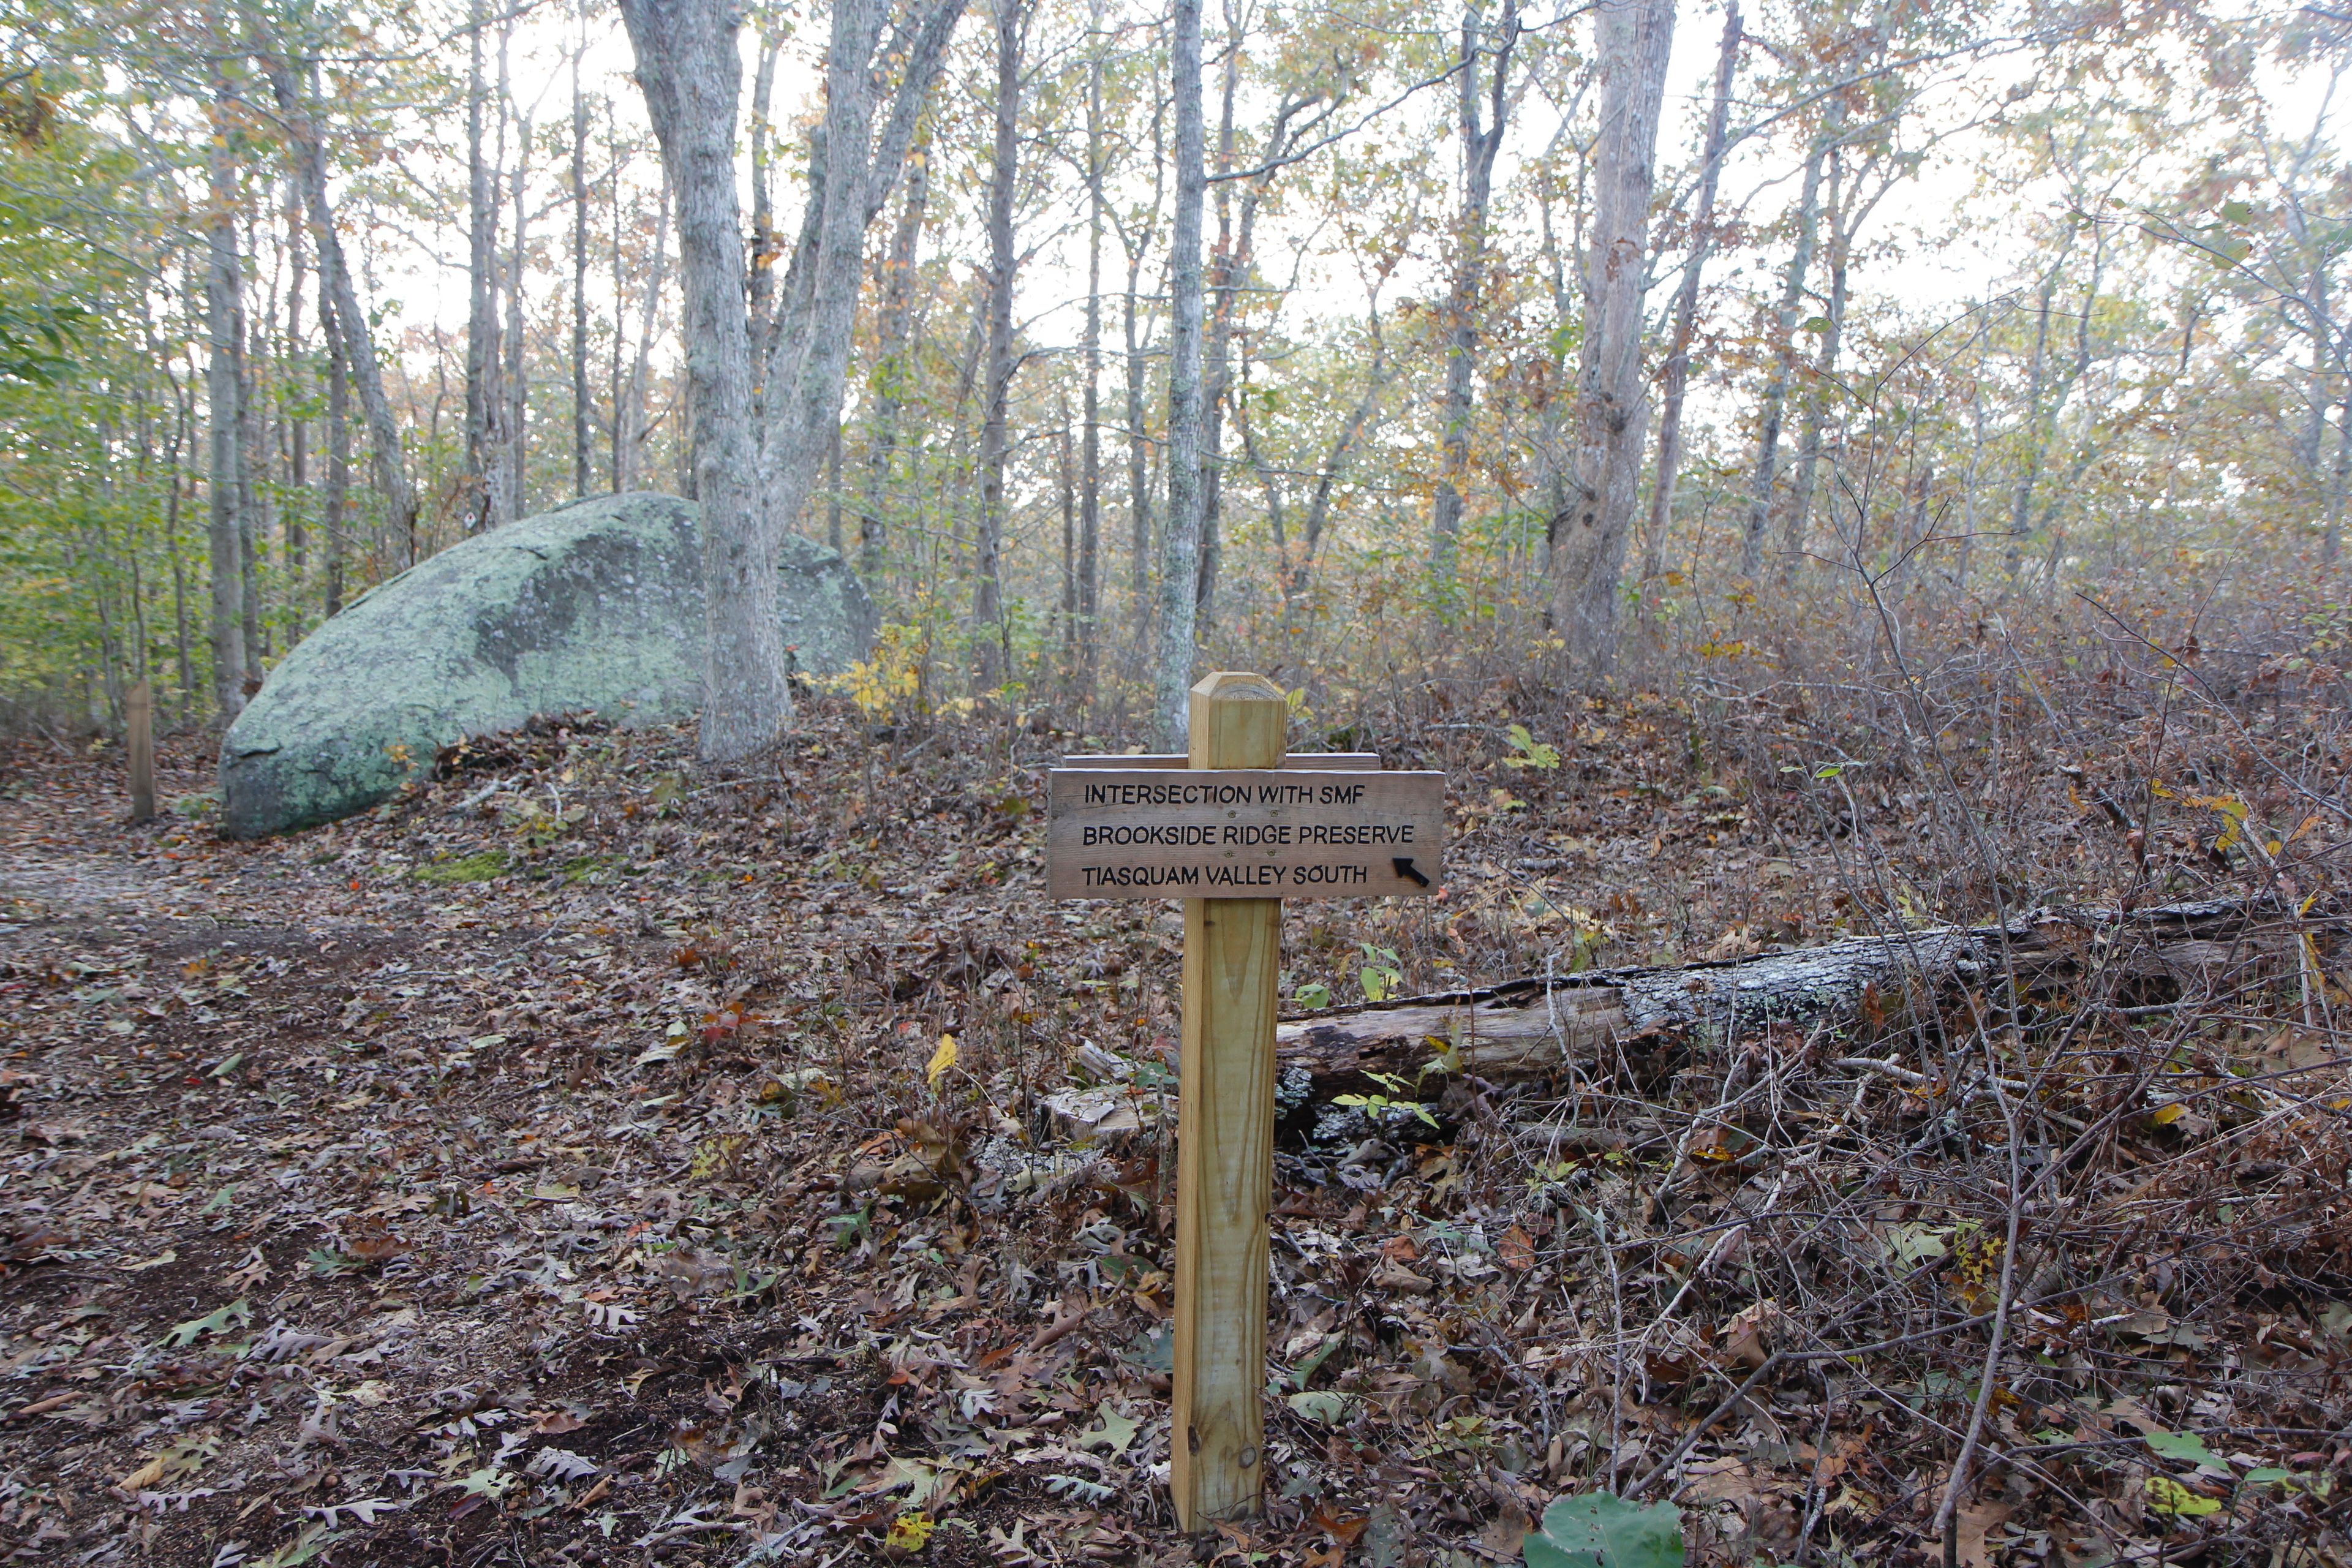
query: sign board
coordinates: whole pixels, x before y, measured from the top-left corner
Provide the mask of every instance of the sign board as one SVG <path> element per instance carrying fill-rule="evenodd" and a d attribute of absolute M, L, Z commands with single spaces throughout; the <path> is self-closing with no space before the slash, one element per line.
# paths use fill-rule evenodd
<path fill-rule="evenodd" d="M 1282 769 L 1187 769 L 1085 766 L 1049 773 L 1047 861 L 1049 895 L 1057 898 L 1308 898 L 1424 895 L 1436 891 L 1442 865 L 1444 817 L 1444 775 L 1440 773 Z"/>

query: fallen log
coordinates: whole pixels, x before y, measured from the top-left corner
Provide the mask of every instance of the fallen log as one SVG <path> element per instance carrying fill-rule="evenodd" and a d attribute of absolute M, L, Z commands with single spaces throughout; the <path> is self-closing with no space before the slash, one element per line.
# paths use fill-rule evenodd
<path fill-rule="evenodd" d="M 1591 1063 L 1634 1044 L 1713 1046 L 1782 1026 L 1863 1028 L 1873 1034 L 1917 1020 L 1969 988 L 1998 999 L 2011 971 L 2021 994 L 2044 996 L 2104 978 L 2158 1004 L 2200 994 L 2252 958 L 2291 959 L 2301 935 L 2342 929 L 2343 914 L 2290 912 L 2269 901 L 2215 900 L 2131 910 L 2040 909 L 2004 925 L 1952 927 L 1861 937 L 1738 959 L 1519 978 L 1492 987 L 1325 1010 L 1278 1024 L 1276 1047 L 1282 1067 L 1306 1068 L 1319 1100 L 1383 1072 L 1414 1079 L 1433 1061 L 1495 1080 L 1545 1075 L 1570 1062 Z"/>

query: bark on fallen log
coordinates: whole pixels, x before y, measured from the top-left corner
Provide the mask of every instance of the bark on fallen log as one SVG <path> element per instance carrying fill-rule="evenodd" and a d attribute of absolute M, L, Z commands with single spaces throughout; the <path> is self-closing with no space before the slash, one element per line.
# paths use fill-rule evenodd
<path fill-rule="evenodd" d="M 1774 1025 L 1863 1026 L 1868 1033 L 1906 1023 L 1971 987 L 1998 999 L 2009 966 L 2021 993 L 2045 994 L 2100 977 L 2121 981 L 2134 996 L 2163 1001 L 2192 994 L 2259 957 L 2291 978 L 2299 934 L 2340 931 L 2346 917 L 2332 912 L 2295 915 L 2271 904 L 2219 900 L 2132 910 L 2044 909 L 2002 926 L 1953 927 L 1860 938 L 1740 959 L 1517 979 L 1490 988 L 1328 1010 L 1278 1025 L 1276 1049 L 1282 1066 L 1306 1068 L 1320 1099 L 1380 1071 L 1414 1078 L 1433 1058 L 1491 1079 L 1538 1076 L 1639 1043 L 1706 1045 L 1763 1032 Z"/>

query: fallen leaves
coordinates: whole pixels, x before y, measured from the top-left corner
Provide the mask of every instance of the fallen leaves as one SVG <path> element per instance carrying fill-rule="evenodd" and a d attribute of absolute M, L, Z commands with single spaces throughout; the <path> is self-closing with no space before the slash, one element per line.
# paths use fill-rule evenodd
<path fill-rule="evenodd" d="M 12 1546 L 55 1520 L 41 1558 L 86 1554 L 141 1519 L 270 1556 L 369 1560 L 527 1529 L 544 1546 L 858 1562 L 889 1551 L 1003 1563 L 1152 1560 L 1168 1432 L 1176 938 L 1160 910 L 1045 904 L 998 767 L 979 794 L 955 745 L 867 775 L 871 741 L 815 701 L 806 732 L 752 777 L 688 776 L 690 737 L 659 732 L 525 736 L 500 767 L 563 782 L 564 818 L 460 815 L 438 785 L 381 815 L 262 846 L 175 845 L 216 887 L 144 934 L 104 947 L 65 921 L 15 934 L 47 1012 L 8 1015 L 26 1047 L 5 1184 L 10 1267 L 36 1270 L 0 1308 L 12 1474 L 71 1495 L 77 1512 L 0 1517 Z M 1950 1322 L 1953 1279 L 1989 1291 L 1984 1216 L 1936 1183 L 1966 1145 L 1924 1139 L 1949 1116 L 1979 1139 L 1994 1108 L 1967 1070 L 1827 1074 L 1814 1043 L 1769 1033 L 1727 1055 L 1628 1038 L 1601 1094 L 1563 1110 L 1438 1071 L 1401 1119 L 1326 1152 L 1286 1133 L 1276 1187 L 1265 1519 L 1225 1552 L 1328 1565 L 1517 1554 L 1547 1503 L 1655 1464 L 1757 1366 L 1833 1330 L 1780 1282 L 1790 1260 L 1869 1272 L 1862 1339 Z M 2309 1508 L 2335 1481 L 2332 1444 L 2221 1439 L 2231 1422 L 2341 1429 L 2335 1419 L 2191 1409 L 2210 1333 L 2184 1277 L 2133 1282 L 2128 1253 L 2098 1296 L 2016 1317 L 2037 1355 L 2094 1357 L 2140 1412 L 2009 1378 L 1994 1410 L 2004 1446 L 2041 1442 L 2073 1488 L 2176 1536 L 2210 1528 L 2204 1460 L 2137 1440 L 2142 1430 L 2195 1438 L 2239 1479 L 2242 1510 Z M 1956 1332 L 1858 1369 L 1900 1395 L 1868 1412 L 1834 1362 L 1832 1405 L 1793 1363 L 1694 1438 L 1671 1476 L 1693 1538 L 1787 1557 L 1779 1524 L 1818 1488 L 1817 1556 L 1884 1554 L 1908 1524 L 1898 1505 L 1940 1461 L 1930 1433 L 1963 1425 L 1982 1341 Z M 1368 938 L 1421 985 L 1434 953 L 1473 978 L 1500 963 L 1482 934 L 1562 918 L 1507 869 L 1465 874 L 1425 939 L 1365 912 L 1304 911 L 1285 962 L 1343 987 Z M 1614 814 L 1654 874 L 1650 797 L 1561 794 L 1577 820 L 1556 851 L 1605 880 Z M 2324 1368 L 2352 1336 L 2279 1310 L 2231 1386 L 2270 1366 Z M 1609 898 L 1612 944 L 1654 942 L 1695 881 Z M 2284 1190 L 2292 1159 L 2242 1133 L 2217 1200 Z M 1559 827 L 1531 774 L 1464 852 Z M 2145 1125 L 2147 1099 L 2116 1120 L 2134 1184 L 2158 1179 L 2181 1134 Z M 1833 922 L 1783 876 L 1742 943 Z M 2046 1494 L 1984 1527 L 1987 1564 L 2050 1531 Z M 428 888 L 405 871 L 499 849 L 508 868 L 493 880 Z M 2160 1183 L 2131 1193 L 2132 1215 L 2172 1225 L 2179 1197 Z M 2333 1051 L 2273 1058 L 2333 1094 Z M 187 1436 L 221 1443 L 195 1473 L 165 1473 Z M 1895 1186 L 1840 1161 L 1874 1140 Z M 2171 1102 L 2214 1097 L 2183 1068 L 2165 1079 Z M 55 1450 L 87 1443 L 85 1479 L 60 1479 Z"/>
<path fill-rule="evenodd" d="M 2014 1505 L 2004 1500 L 1988 1500 L 1958 1509 L 1955 1512 L 1957 1560 L 1961 1568 L 1995 1568 L 1988 1539 L 1990 1533 L 2007 1521 L 2016 1510 Z"/>

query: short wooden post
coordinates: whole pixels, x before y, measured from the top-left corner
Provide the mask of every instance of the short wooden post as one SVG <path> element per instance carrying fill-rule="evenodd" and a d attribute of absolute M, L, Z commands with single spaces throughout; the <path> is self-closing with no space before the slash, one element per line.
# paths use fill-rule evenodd
<path fill-rule="evenodd" d="M 143 679 L 131 689 L 126 700 L 128 785 L 131 801 L 131 819 L 137 824 L 151 821 L 156 814 L 152 744 L 152 706 L 151 683 Z"/>
<path fill-rule="evenodd" d="M 1263 1408 L 1276 1075 L 1275 1041 L 1282 903 L 1278 899 L 1188 899 L 1184 903 L 1183 1014 L 1176 1214 L 1171 1489 L 1181 1528 L 1192 1532 L 1260 1510 L 1263 1468 Z M 1288 709 L 1283 691 L 1261 675 L 1224 672 L 1208 676 L 1190 692 L 1190 766 L 1194 769 L 1279 768 L 1286 753 Z"/>

